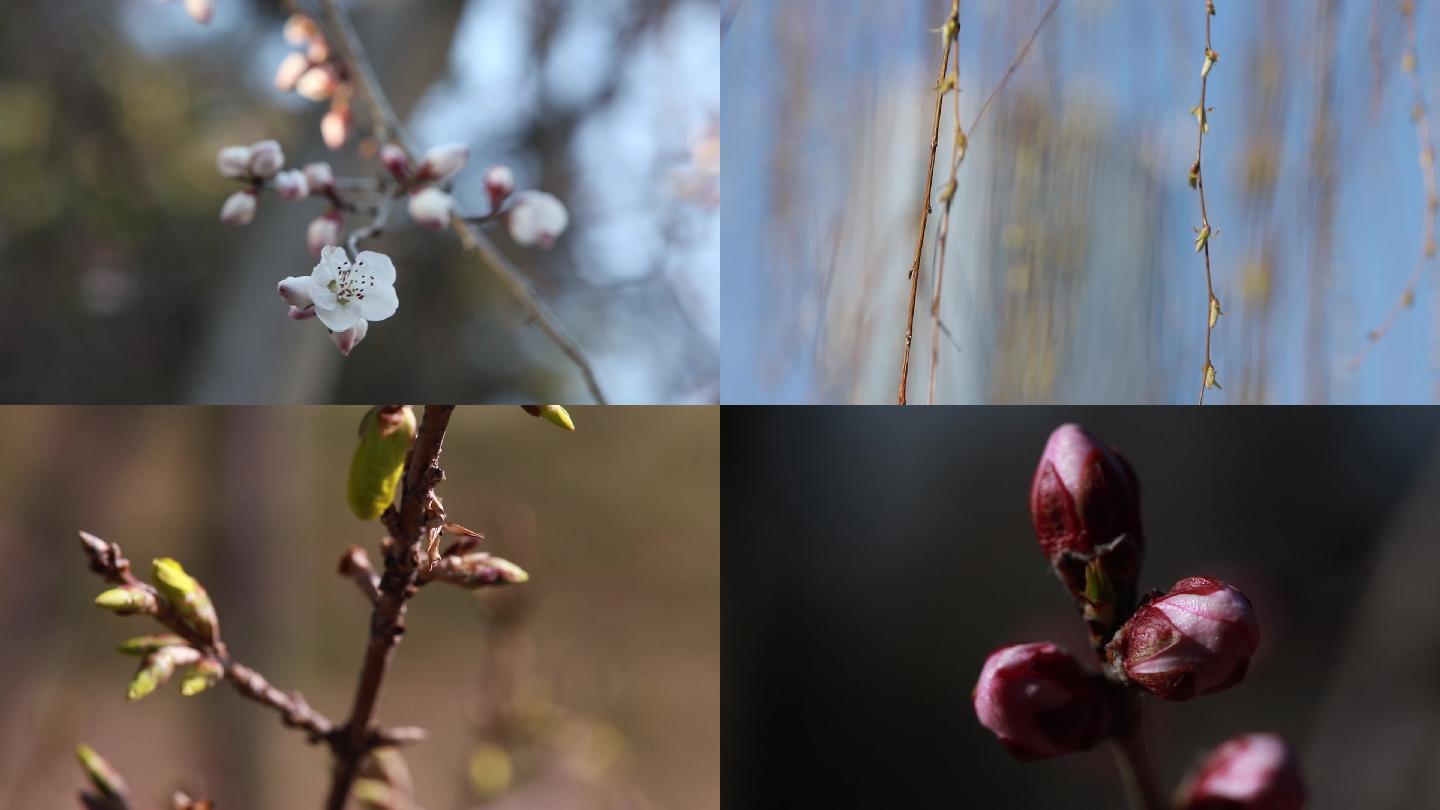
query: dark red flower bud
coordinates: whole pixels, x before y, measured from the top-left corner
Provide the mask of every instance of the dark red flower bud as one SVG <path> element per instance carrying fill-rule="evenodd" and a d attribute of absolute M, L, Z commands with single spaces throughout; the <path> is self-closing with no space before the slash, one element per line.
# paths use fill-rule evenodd
<path fill-rule="evenodd" d="M 1249 600 L 1236 589 L 1218 580 L 1197 576 L 1179 581 L 1167 594 L 1140 607 L 1106 648 L 1111 662 L 1123 671 L 1126 678 L 1163 699 L 1178 701 L 1223 690 L 1241 681 L 1259 644 L 1259 626 Z"/>
<path fill-rule="evenodd" d="M 1306 799 L 1306 791 L 1296 754 L 1280 736 L 1272 734 L 1252 734 L 1233 738 L 1220 745 L 1207 757 L 1181 790 L 1179 804 L 1182 810 L 1302 810 Z"/>
<path fill-rule="evenodd" d="M 1040 546 L 1057 574 L 1084 609 L 1096 644 L 1102 643 L 1134 603 L 1137 579 L 1143 557 L 1144 540 L 1140 517 L 1138 480 L 1126 459 L 1078 425 L 1066 423 L 1055 430 L 1048 439 L 1033 481 L 1030 500 L 1032 519 Z"/>
<path fill-rule="evenodd" d="M 1115 706 L 1102 676 L 1085 670 L 1073 655 L 1054 644 L 1045 642 L 1014 645 L 996 650 L 986 661 L 973 692 L 973 703 L 980 723 L 993 732 L 1012 755 L 1025 760 L 1046 758 L 1092 748 L 1108 734 Z"/>

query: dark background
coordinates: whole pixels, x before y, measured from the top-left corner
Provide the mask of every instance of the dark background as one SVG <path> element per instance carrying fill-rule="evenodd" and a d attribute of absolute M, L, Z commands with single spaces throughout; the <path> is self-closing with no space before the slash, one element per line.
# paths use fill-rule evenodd
<path fill-rule="evenodd" d="M 1201 753 L 1234 734 L 1279 731 L 1300 749 L 1316 808 L 1438 806 L 1440 785 L 1431 767 L 1440 744 L 1440 597 L 1436 590 L 1440 412 L 1398 409 L 1224 409 L 951 408 L 942 410 L 726 408 L 723 415 L 724 629 L 723 785 L 736 807 L 779 806 L 776 796 L 799 795 L 788 807 L 1119 807 L 1124 799 L 1107 749 L 1033 764 L 1014 761 L 975 719 L 970 694 L 986 654 L 1008 643 L 1049 639 L 1086 656 L 1083 626 L 1035 544 L 1026 505 L 1031 477 L 1049 431 L 1064 421 L 1078 421 L 1124 452 L 1140 475 L 1148 548 L 1141 586 L 1167 588 L 1185 575 L 1211 575 L 1233 583 L 1253 599 L 1263 639 L 1246 681 L 1225 692 L 1178 704 L 1148 701 L 1150 728 L 1167 792 Z"/>

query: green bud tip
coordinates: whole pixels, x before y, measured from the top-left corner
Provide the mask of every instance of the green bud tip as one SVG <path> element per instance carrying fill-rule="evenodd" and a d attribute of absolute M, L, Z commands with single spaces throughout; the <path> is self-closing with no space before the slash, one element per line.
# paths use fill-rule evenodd
<path fill-rule="evenodd" d="M 223 675 L 223 669 L 217 661 L 207 658 L 196 664 L 188 670 L 181 684 L 181 692 L 183 696 L 192 696 L 200 693 L 215 685 Z"/>
<path fill-rule="evenodd" d="M 94 787 L 103 795 L 110 798 L 123 798 L 127 790 L 125 782 L 109 763 L 88 745 L 81 744 L 76 746 L 76 755 L 78 760 Z"/>
<path fill-rule="evenodd" d="M 173 601 L 182 601 L 200 588 L 199 584 L 194 578 L 187 574 L 179 562 L 170 557 L 154 559 L 152 566 L 152 578 L 165 596 Z"/>
<path fill-rule="evenodd" d="M 171 634 L 162 634 L 137 637 L 125 640 L 118 647 L 118 651 L 125 655 L 145 656 L 163 647 L 170 646 L 186 646 L 186 640 L 177 635 Z"/>

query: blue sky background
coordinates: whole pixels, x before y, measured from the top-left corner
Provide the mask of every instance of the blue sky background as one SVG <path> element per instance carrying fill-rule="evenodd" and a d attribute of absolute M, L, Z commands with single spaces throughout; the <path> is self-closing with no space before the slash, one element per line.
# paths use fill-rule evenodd
<path fill-rule="evenodd" d="M 722 179 L 723 352 L 722 387 L 725 402 L 817 401 L 835 397 L 834 372 L 821 374 L 813 340 L 775 341 L 774 324 L 816 314 L 775 291 L 775 279 L 820 273 L 824 251 L 810 251 L 812 261 L 776 258 L 776 227 L 792 227 L 775 214 L 776 193 L 799 194 L 818 222 L 855 201 L 844 170 L 855 131 L 872 127 L 893 107 L 854 105 L 856 86 L 873 85 L 874 98 L 897 101 L 904 114 L 928 120 L 925 89 L 933 82 L 938 38 L 926 32 L 942 22 L 948 3 L 890 2 L 883 11 L 855 4 L 745 0 L 722 44 L 722 139 L 728 170 Z M 1337 2 L 1328 134 L 1336 139 L 1332 285 L 1323 297 L 1321 353 L 1329 379 L 1327 401 L 1378 403 L 1434 401 L 1435 265 L 1426 269 L 1416 303 L 1355 372 L 1348 364 L 1398 297 L 1421 251 L 1423 199 L 1408 81 L 1398 66 L 1405 41 L 1397 2 Z M 1123 149 L 1150 149 L 1163 205 L 1153 230 L 1140 234 L 1159 245 L 1146 341 L 1160 377 L 1113 398 L 1193 402 L 1203 350 L 1203 266 L 1190 247 L 1199 210 L 1185 177 L 1194 149 L 1194 124 L 1187 112 L 1198 97 L 1204 20 L 1201 2 L 1064 1 L 996 107 L 1039 87 L 1071 103 L 1099 110 L 1109 137 Z M 1277 255 L 1264 400 L 1302 403 L 1309 395 L 1305 370 L 1307 287 L 1318 235 L 1309 148 L 1317 113 L 1318 4 L 1306 2 L 1219 2 L 1212 42 L 1222 59 L 1211 75 L 1212 131 L 1206 142 L 1207 190 L 1212 222 L 1220 231 L 1213 244 L 1217 290 L 1228 311 L 1215 330 L 1215 362 L 1226 391 L 1210 392 L 1209 402 L 1236 402 L 1247 359 L 1240 338 L 1242 269 L 1262 230 L 1247 222 L 1242 191 L 1244 147 L 1253 134 L 1246 103 L 1257 79 L 1254 56 L 1262 47 L 1277 51 L 1286 67 L 1279 100 L 1286 107 L 1271 231 Z M 967 124 L 1044 10 L 1040 2 L 962 2 L 962 107 Z M 900 211 L 871 225 L 903 249 L 887 254 L 892 278 L 908 267 L 920 189 L 927 127 L 922 124 L 894 155 L 876 158 L 892 166 Z M 842 395 L 862 401 L 891 401 L 906 285 L 894 284 L 875 291 L 875 312 L 894 314 L 879 339 L 896 345 L 852 373 L 862 381 Z M 1006 144 L 993 141 L 1001 115 L 992 109 L 960 171 L 954 241 L 998 238 L 965 231 L 965 217 L 984 208 L 987 162 L 1009 160 Z M 1127 362 L 1135 347 L 1111 339 L 1100 319 L 1086 318 L 1074 333 L 1084 373 Z M 1421 2 L 1419 15 L 1420 75 L 1433 102 L 1440 83 L 1440 47 L 1430 59 L 1439 14 Z M 1136 227 L 1152 227 L 1101 208 L 1089 215 L 1103 226 L 1103 240 L 1137 239 Z M 798 120 L 806 148 L 776 170 L 777 126 Z M 982 372 L 947 389 L 951 400 L 984 402 L 995 397 Z M 1055 397 L 1108 402 L 1107 391 L 1072 382 L 1056 385 Z M 923 392 L 929 342 L 917 334 L 910 398 Z M 947 276 L 946 321 L 962 328 L 967 306 L 952 299 Z M 796 109 L 792 82 L 803 64 L 802 82 L 818 102 Z M 1092 251 L 1084 289 L 1108 283 Z M 815 235 L 799 228 L 788 235 L 802 258 Z M 838 291 L 856 280 L 841 271 L 831 283 Z M 813 10 L 809 32 L 793 21 Z"/>

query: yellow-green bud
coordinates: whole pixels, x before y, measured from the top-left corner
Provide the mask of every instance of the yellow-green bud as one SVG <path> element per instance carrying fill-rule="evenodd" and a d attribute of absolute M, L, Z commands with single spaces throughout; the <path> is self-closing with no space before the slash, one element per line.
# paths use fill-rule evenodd
<path fill-rule="evenodd" d="M 572 420 L 565 408 L 559 405 L 526 405 L 521 408 L 533 416 L 544 419 L 565 430 L 573 432 L 575 428 Z"/>
<path fill-rule="evenodd" d="M 153 561 L 152 578 L 161 595 L 169 602 L 179 616 L 209 642 L 216 642 L 218 635 L 218 617 L 208 594 L 198 581 L 186 573 L 178 561 L 171 558 L 158 558 Z"/>
<path fill-rule="evenodd" d="M 192 696 L 200 693 L 218 683 L 224 674 L 224 670 L 220 662 L 213 658 L 206 657 L 191 667 L 187 672 L 181 683 L 181 693 L 185 696 Z"/>
<path fill-rule="evenodd" d="M 168 681 L 177 667 L 193 663 L 199 660 L 201 653 L 189 647 L 163 647 L 145 657 L 130 684 L 127 693 L 127 700 L 134 701 L 143 698 Z"/>
<path fill-rule="evenodd" d="M 120 653 L 136 656 L 144 656 L 168 646 L 185 646 L 187 642 L 178 635 L 170 634 L 158 634 L 131 638 L 121 643 L 118 648 Z"/>
<path fill-rule="evenodd" d="M 368 521 L 377 519 L 393 501 L 404 469 L 405 460 L 416 431 L 416 420 L 412 409 L 407 405 L 396 407 L 374 407 L 366 413 L 361 423 L 359 434 L 360 440 L 351 463 L 347 488 L 347 501 L 352 511 L 358 518 Z"/>
<path fill-rule="evenodd" d="M 126 615 L 154 612 L 157 604 L 154 595 L 146 589 L 135 586 L 122 586 L 107 590 L 98 595 L 95 600 L 96 605 L 112 611 L 119 615 Z"/>
<path fill-rule="evenodd" d="M 128 787 L 121 775 L 102 757 L 86 744 L 79 744 L 76 749 L 77 758 L 85 771 L 87 776 L 96 790 L 106 798 L 124 800 L 128 792 Z"/>

